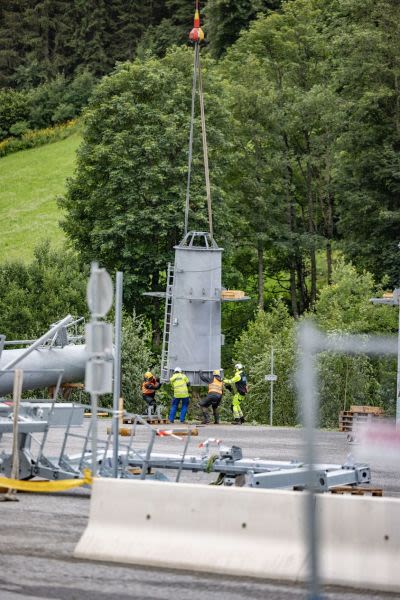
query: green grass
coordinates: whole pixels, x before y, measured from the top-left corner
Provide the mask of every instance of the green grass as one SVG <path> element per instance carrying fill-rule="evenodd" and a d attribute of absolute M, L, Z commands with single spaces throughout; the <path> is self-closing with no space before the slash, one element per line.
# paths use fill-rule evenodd
<path fill-rule="evenodd" d="M 55 247 L 59 247 L 64 239 L 64 235 L 58 224 L 62 215 L 55 198 L 65 192 L 65 179 L 73 174 L 75 166 L 75 154 L 81 138 L 76 133 L 66 139 L 43 146 L 22 151 L 0 158 L 0 261 L 19 259 L 25 262 L 32 258 L 34 247 L 46 239 L 50 240 Z"/>

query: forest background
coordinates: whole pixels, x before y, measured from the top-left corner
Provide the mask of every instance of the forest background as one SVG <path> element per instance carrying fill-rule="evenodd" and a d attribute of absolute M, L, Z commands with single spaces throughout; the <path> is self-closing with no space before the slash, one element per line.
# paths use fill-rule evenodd
<path fill-rule="evenodd" d="M 396 309 L 372 306 L 369 299 L 399 285 L 400 161 L 400 7 L 397 0 L 209 0 L 201 6 L 207 42 L 202 51 L 216 239 L 224 249 L 224 286 L 246 290 L 252 301 L 223 309 L 223 364 L 228 373 L 238 359 L 246 365 L 251 389 L 244 408 L 249 419 L 265 423 L 269 419 L 264 375 L 269 372 L 270 350 L 274 347 L 276 373 L 275 424 L 294 425 L 297 421 L 294 387 L 296 322 L 307 315 L 332 336 L 344 333 L 394 333 L 398 330 Z M 192 0 L 67 0 L 15 0 L 0 4 L 0 155 L 66 135 L 78 126 L 83 134 L 75 173 L 58 205 L 69 247 L 59 253 L 47 244 L 39 246 L 30 265 L 0 257 L 0 330 L 10 338 L 36 335 L 65 313 L 87 314 L 84 294 L 88 263 L 95 257 L 112 272 L 125 271 L 124 392 L 129 408 L 139 408 L 139 383 L 143 371 L 158 364 L 163 306 L 141 296 L 144 291 L 159 291 L 165 286 L 166 264 L 173 258 L 173 245 L 182 238 L 193 52 L 187 41 L 194 9 Z M 394 413 L 396 380 L 394 360 L 368 358 L 361 350 L 358 356 L 323 354 L 319 360 L 322 425 L 337 426 L 338 411 L 353 404 L 376 404 Z M 191 228 L 201 230 L 207 225 L 200 145 L 200 124 L 196 122 L 194 171 L 190 219 Z"/>

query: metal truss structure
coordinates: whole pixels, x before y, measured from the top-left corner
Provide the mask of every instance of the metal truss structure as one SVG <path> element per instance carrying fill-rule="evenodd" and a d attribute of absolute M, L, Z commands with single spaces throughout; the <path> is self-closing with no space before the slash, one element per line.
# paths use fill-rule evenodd
<path fill-rule="evenodd" d="M 164 480 L 173 479 L 178 482 L 183 471 L 213 473 L 218 476 L 216 484 L 225 485 L 245 485 L 252 488 L 276 488 L 305 489 L 309 487 L 311 479 L 314 491 L 324 492 L 336 486 L 347 485 L 361 485 L 370 482 L 370 467 L 365 464 L 315 464 L 310 470 L 304 462 L 271 460 L 258 458 L 251 459 L 243 457 L 242 449 L 237 446 L 226 446 L 217 440 L 206 440 L 196 454 L 188 453 L 191 439 L 191 428 L 187 430 L 184 440 L 172 431 L 151 427 L 141 416 L 133 415 L 133 424 L 131 434 L 126 441 L 119 440 L 118 461 L 118 476 L 122 478 L 147 478 Z M 23 403 L 18 424 L 20 479 L 38 477 L 54 480 L 82 478 L 83 470 L 92 466 L 91 439 L 91 422 L 84 433 L 76 429 L 83 423 L 84 405 L 79 403 L 56 403 L 54 397 L 51 403 Z M 113 455 L 111 428 L 106 438 L 97 440 L 97 472 L 100 477 L 113 477 Z M 182 452 L 177 454 L 154 452 L 154 445 L 157 437 L 178 437 L 183 445 Z M 0 404 L 0 437 L 13 431 L 12 410 L 10 404 Z M 11 471 L 12 455 L 4 450 L 0 455 L 0 473 L 8 477 Z M 138 425 L 145 428 L 149 435 L 146 445 L 140 448 L 134 443 Z M 60 443 L 55 454 L 54 441 L 49 444 L 49 433 L 52 428 L 64 428 L 64 433 L 60 437 Z M 69 454 L 67 450 L 72 439 L 81 444 L 80 453 Z"/>

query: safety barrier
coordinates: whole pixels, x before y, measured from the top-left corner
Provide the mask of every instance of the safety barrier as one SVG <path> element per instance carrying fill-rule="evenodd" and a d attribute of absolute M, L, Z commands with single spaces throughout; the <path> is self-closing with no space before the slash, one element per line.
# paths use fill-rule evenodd
<path fill-rule="evenodd" d="M 320 525 L 321 550 L 319 558 L 322 579 L 326 582 L 369 589 L 377 589 L 391 591 L 400 591 L 400 571 L 398 565 L 400 554 L 400 499 L 380 497 L 332 496 L 325 494 L 316 496 L 317 517 Z"/>
<path fill-rule="evenodd" d="M 185 484 L 175 484 L 145 481 L 96 479 L 93 485 L 89 523 L 75 550 L 75 557 L 151 566 L 296 581 L 306 580 L 307 575 L 307 550 L 305 544 L 305 494 L 300 492 L 219 487 Z M 315 496 L 320 530 L 320 568 L 325 583 L 385 590 L 400 590 L 400 571 L 397 566 L 400 549 L 400 501 L 395 499 L 330 496 L 326 494 Z"/>

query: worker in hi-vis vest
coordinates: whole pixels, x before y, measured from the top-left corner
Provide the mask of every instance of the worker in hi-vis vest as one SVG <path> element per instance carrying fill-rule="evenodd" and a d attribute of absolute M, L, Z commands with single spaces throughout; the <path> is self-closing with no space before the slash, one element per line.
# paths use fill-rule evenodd
<path fill-rule="evenodd" d="M 174 373 L 169 381 L 173 388 L 173 399 L 169 416 L 169 421 L 173 423 L 180 403 L 182 400 L 182 405 L 180 413 L 180 421 L 182 424 L 185 420 L 189 404 L 189 391 L 190 383 L 188 378 L 179 367 L 174 369 Z"/>
<path fill-rule="evenodd" d="M 203 414 L 203 419 L 202 423 L 205 424 L 209 423 L 209 413 L 208 409 L 211 405 L 213 413 L 215 425 L 219 423 L 219 413 L 218 408 L 222 400 L 223 392 L 223 385 L 221 371 L 219 370 L 214 370 L 211 377 L 205 376 L 201 370 L 199 373 L 201 380 L 208 384 L 208 396 L 199 403 Z"/>
<path fill-rule="evenodd" d="M 156 408 L 156 402 L 155 398 L 156 392 L 161 386 L 160 380 L 153 375 L 149 370 L 144 375 L 144 379 L 141 388 L 142 392 L 142 396 L 148 407 L 155 411 Z"/>
<path fill-rule="evenodd" d="M 240 424 L 245 421 L 241 407 L 240 403 L 247 393 L 247 377 L 244 371 L 244 366 L 240 363 L 235 364 L 235 373 L 232 379 L 224 379 L 224 383 L 228 386 L 229 385 L 235 385 L 235 393 L 232 399 L 232 408 L 234 419 L 233 424 Z"/>

